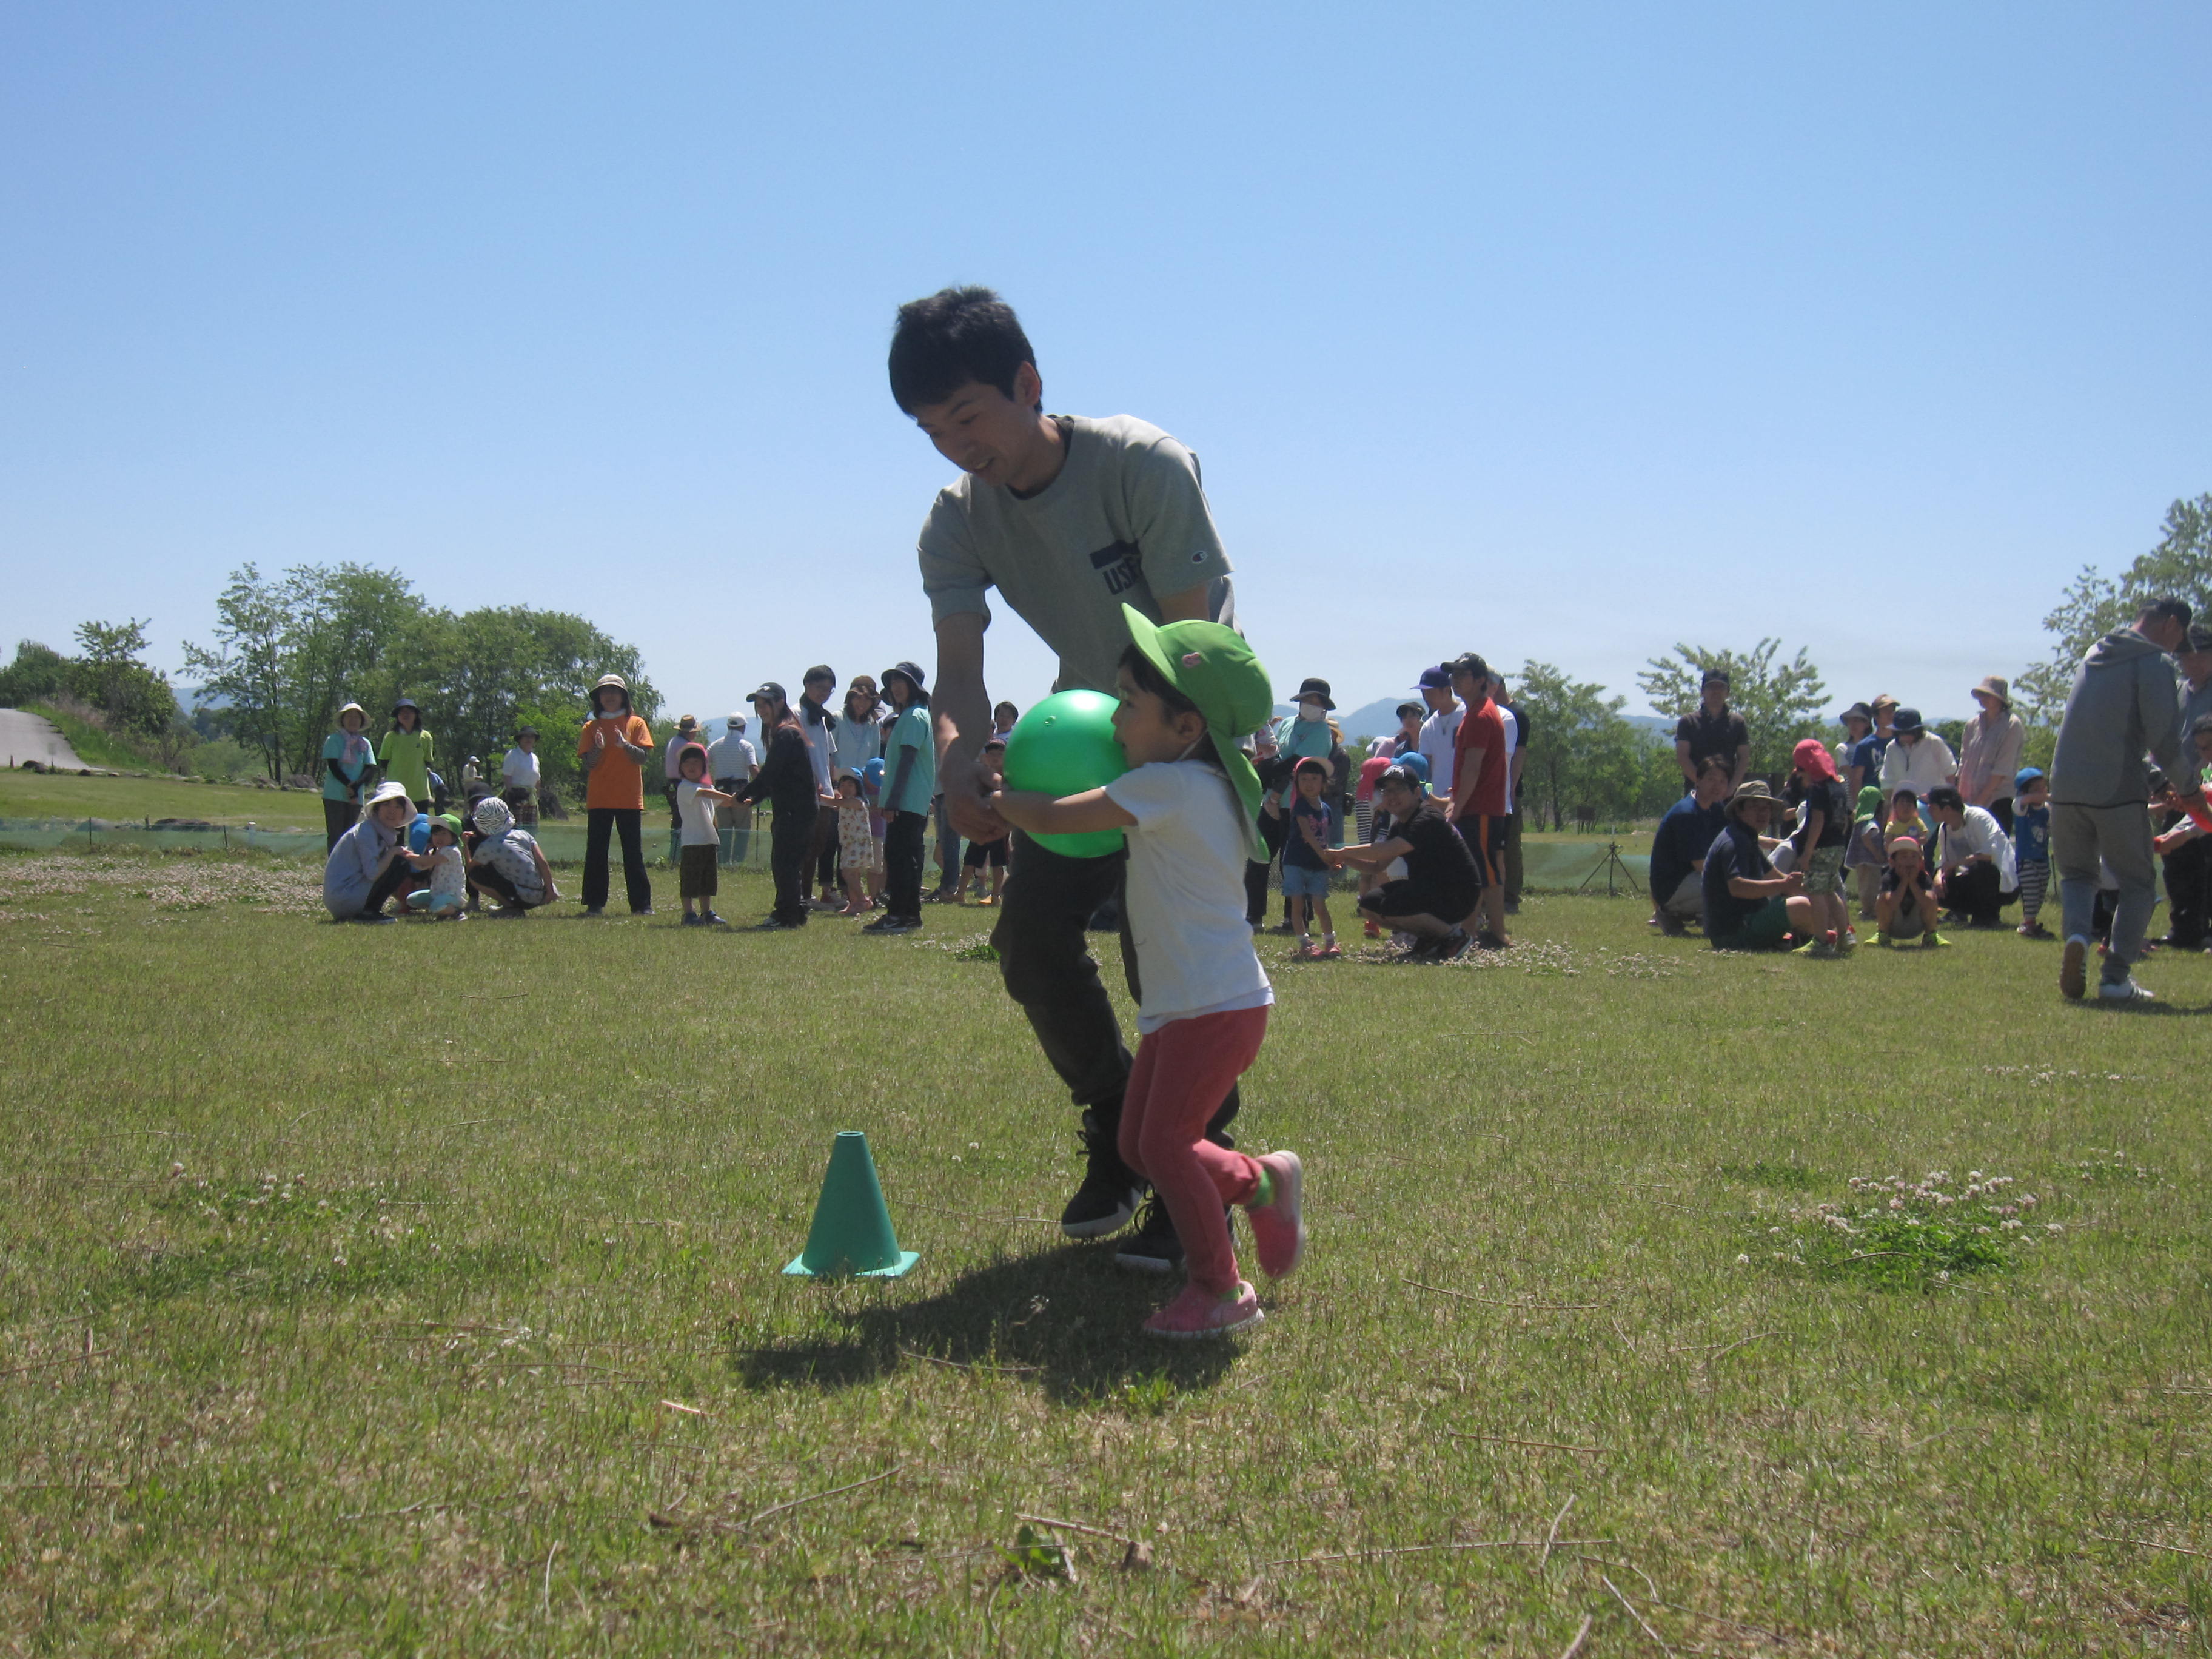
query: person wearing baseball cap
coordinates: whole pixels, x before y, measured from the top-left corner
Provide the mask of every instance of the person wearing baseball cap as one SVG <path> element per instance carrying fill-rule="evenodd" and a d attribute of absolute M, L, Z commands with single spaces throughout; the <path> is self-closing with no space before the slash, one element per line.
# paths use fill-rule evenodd
<path fill-rule="evenodd" d="M 2026 738 L 2026 725 L 2012 709 L 2008 679 L 1990 674 L 1972 689 L 1978 714 L 1966 725 L 1957 758 L 1957 787 L 1966 805 L 1987 810 L 2008 837 L 2013 822 L 2013 777 L 2020 767 Z"/>
<path fill-rule="evenodd" d="M 1721 755 L 1729 763 L 1731 789 L 1744 780 L 1750 757 L 1747 726 L 1742 716 L 1729 708 L 1729 675 L 1723 666 L 1707 666 L 1701 675 L 1699 708 L 1680 717 L 1674 734 L 1675 755 L 1688 793 L 1695 791 L 1698 764 L 1708 755 Z"/>
<path fill-rule="evenodd" d="M 1392 761 L 1376 781 L 1376 801 L 1389 820 L 1374 842 L 1332 849 L 1323 858 L 1333 866 L 1381 872 L 1402 858 L 1406 875 L 1381 883 L 1359 896 L 1361 915 L 1381 929 L 1413 935 L 1414 943 L 1402 959 L 1410 962 L 1447 961 L 1463 954 L 1474 944 L 1462 923 L 1477 908 L 1481 884 L 1473 854 L 1437 801 L 1426 792 L 1424 757 L 1415 755 Z"/>
<path fill-rule="evenodd" d="M 1421 670 L 1416 685 L 1428 712 L 1421 725 L 1418 750 L 1427 758 L 1430 767 L 1429 786 L 1437 795 L 1450 795 L 1458 729 L 1466 711 L 1453 690 L 1451 669 L 1449 664 L 1439 664 Z"/>
<path fill-rule="evenodd" d="M 879 798 L 879 808 L 887 821 L 884 840 L 884 915 L 861 929 L 870 934 L 901 934 L 921 928 L 925 832 L 936 787 L 936 748 L 923 670 L 911 660 L 902 660 L 880 676 L 883 698 L 897 712 L 883 738 L 885 781 Z"/>
<path fill-rule="evenodd" d="M 1706 854 L 1702 876 L 1706 935 L 1716 950 L 1764 951 L 1785 949 L 1791 932 L 1812 938 L 1814 918 L 1801 874 L 1778 874 L 1759 842 L 1779 803 L 1765 780 L 1753 777 L 1735 784 L 1729 798 L 1726 824 Z"/>
<path fill-rule="evenodd" d="M 749 696 L 762 734 L 764 753 L 757 771 L 736 795 L 748 807 L 764 799 L 771 805 L 769 866 L 775 895 L 771 914 L 757 926 L 757 931 L 778 931 L 804 927 L 809 918 L 806 875 L 821 799 L 805 734 L 781 683 L 765 681 Z"/>

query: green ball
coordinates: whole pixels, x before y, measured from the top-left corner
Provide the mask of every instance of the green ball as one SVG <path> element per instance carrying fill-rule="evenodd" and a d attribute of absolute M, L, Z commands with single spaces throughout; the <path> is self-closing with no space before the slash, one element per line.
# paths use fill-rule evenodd
<path fill-rule="evenodd" d="M 1024 713 L 1007 737 L 1002 770 L 1006 787 L 1064 797 L 1101 787 L 1131 769 L 1110 723 L 1118 700 L 1098 692 L 1078 690 L 1055 693 Z M 1117 853 L 1124 847 L 1124 831 L 1115 829 L 1079 834 L 1036 836 L 1037 843 L 1068 857 L 1093 858 Z"/>

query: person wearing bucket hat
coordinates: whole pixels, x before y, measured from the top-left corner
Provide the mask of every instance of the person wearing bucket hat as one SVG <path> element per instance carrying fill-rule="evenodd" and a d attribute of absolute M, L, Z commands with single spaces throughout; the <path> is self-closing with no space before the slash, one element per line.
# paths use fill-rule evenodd
<path fill-rule="evenodd" d="M 1966 805 L 1987 810 L 2008 837 L 2012 830 L 2014 775 L 2021 765 L 2026 738 L 2026 725 L 2011 708 L 2008 679 L 1991 674 L 1978 683 L 1972 693 L 1978 705 L 1978 716 L 1966 724 L 1958 755 L 1957 787 Z"/>
<path fill-rule="evenodd" d="M 1814 913 L 1799 874 L 1778 874 L 1759 841 L 1779 803 L 1765 780 L 1754 777 L 1736 783 L 1728 800 L 1726 824 L 1706 854 L 1702 877 L 1707 939 L 1716 950 L 1760 951 L 1784 949 L 1791 931 L 1812 937 Z"/>
<path fill-rule="evenodd" d="M 888 356 L 892 398 L 962 475 L 937 495 L 920 533 L 918 565 L 938 641 L 933 708 L 944 806 L 953 836 L 990 842 L 1008 828 L 990 809 L 975 756 L 991 726 L 985 644 L 994 589 L 1059 657 L 1054 690 L 1112 693 L 1127 636 L 1124 603 L 1152 621 L 1235 623 L 1231 570 L 1191 452 L 1169 434 L 1132 416 L 1103 419 L 1047 415 L 1035 353 L 1012 308 L 987 288 L 948 289 L 901 307 Z M 1085 1176 L 1062 1212 L 1062 1231 L 1073 1237 L 1101 1237 L 1124 1226 L 1133 1212 L 1132 1184 L 1096 1112 L 1117 1111 L 1130 1061 L 1085 939 L 1085 924 L 1119 889 L 1125 866 L 1120 854 L 1082 860 L 1014 834 L 1008 879 L 994 937 L 1005 989 L 1024 1011 L 1046 1059 L 1085 1113 Z"/>
<path fill-rule="evenodd" d="M 477 804 L 471 819 L 477 837 L 470 854 L 470 878 L 473 886 L 496 896 L 501 902 L 490 915 L 494 919 L 512 919 L 560 897 L 551 872 L 533 836 L 516 823 L 510 809 L 503 800 L 489 799 Z"/>
<path fill-rule="evenodd" d="M 320 753 L 324 773 L 321 788 L 326 828 L 326 855 L 360 817 L 362 792 L 376 763 L 374 747 L 364 734 L 368 717 L 359 703 L 349 702 L 340 708 L 336 718 L 337 729 L 325 738 Z"/>
<path fill-rule="evenodd" d="M 1923 800 L 1932 788 L 1956 782 L 1957 762 L 1951 750 L 1942 738 L 1927 729 L 1917 709 L 1905 706 L 1894 711 L 1893 737 L 1883 753 L 1880 781 L 1886 799 L 1893 799 L 1899 789 L 1910 788 Z"/>
<path fill-rule="evenodd" d="M 1327 758 L 1336 742 L 1328 714 L 1335 708 L 1327 680 L 1310 677 L 1303 681 L 1295 701 L 1297 714 L 1279 740 L 1282 751 L 1294 760 L 1311 757 Z"/>
<path fill-rule="evenodd" d="M 389 922 L 393 919 L 383 914 L 383 906 L 399 890 L 410 868 L 404 854 L 405 832 L 414 816 L 414 808 L 404 785 L 387 779 L 369 795 L 356 822 L 348 829 L 327 855 L 324 884 L 324 902 L 335 921 Z"/>
<path fill-rule="evenodd" d="M 1263 1040 L 1273 993 L 1245 921 L 1244 866 L 1257 851 L 1261 781 L 1237 741 L 1268 720 L 1273 695 L 1264 667 L 1232 628 L 1196 620 L 1158 626 L 1133 608 L 1124 607 L 1131 641 L 1120 663 L 1114 729 L 1131 769 L 1103 787 L 1062 798 L 1001 789 L 991 799 L 999 815 L 1030 836 L 1123 829 L 1128 843 L 1123 910 L 1141 1039 L 1115 1121 L 1117 1152 L 1133 1175 L 1152 1184 L 1183 1248 L 1189 1280 L 1182 1293 L 1145 1323 L 1146 1334 L 1174 1339 L 1216 1336 L 1259 1322 L 1257 1296 L 1240 1275 L 1223 1205 L 1247 1206 L 1262 1269 L 1277 1278 L 1296 1268 L 1303 1252 L 1302 1167 L 1296 1154 L 1279 1151 L 1258 1159 L 1220 1144 L 1211 1125 Z"/>
<path fill-rule="evenodd" d="M 412 697 L 400 696 L 391 710 L 392 728 L 384 738 L 379 755 L 379 764 L 386 779 L 404 784 L 418 812 L 428 812 L 434 798 L 429 773 L 434 763 L 434 744 L 431 734 L 423 729 L 419 708 Z"/>
<path fill-rule="evenodd" d="M 677 793 L 681 781 L 680 763 L 684 749 L 696 742 L 703 748 L 707 741 L 695 716 L 687 713 L 680 717 L 664 755 L 663 794 L 670 812 L 669 864 L 674 867 L 679 861 L 684 824 Z"/>
<path fill-rule="evenodd" d="M 1674 733 L 1675 758 L 1686 783 L 1686 793 L 1695 790 L 1698 764 L 1708 755 L 1721 755 L 1729 762 L 1731 789 L 1744 780 L 1749 763 L 1749 738 L 1747 721 L 1728 706 L 1730 677 L 1724 668 L 1709 665 L 1701 673 L 1699 708 L 1679 719 Z"/>
<path fill-rule="evenodd" d="M 649 724 L 634 712 L 626 681 L 617 674 L 604 675 L 592 689 L 589 715 L 578 738 L 577 756 L 586 774 L 586 840 L 582 896 L 586 915 L 602 915 L 609 893 L 611 841 L 620 836 L 628 903 L 633 915 L 650 915 L 653 910 L 651 885 L 642 852 L 643 764 L 650 758 L 654 744 Z"/>
<path fill-rule="evenodd" d="M 1877 781 L 1881 745 L 1874 741 L 1874 714 L 1869 704 L 1858 701 L 1837 716 L 1847 731 L 1846 739 L 1836 748 L 1838 769 L 1850 795 L 1855 799 L 1859 790 Z"/>

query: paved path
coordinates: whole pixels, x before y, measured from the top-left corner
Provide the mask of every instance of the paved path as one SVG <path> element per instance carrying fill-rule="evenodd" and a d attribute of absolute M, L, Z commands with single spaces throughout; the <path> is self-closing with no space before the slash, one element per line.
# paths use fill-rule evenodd
<path fill-rule="evenodd" d="M 85 769 L 88 764 L 76 756 L 67 739 L 50 720 L 36 714 L 20 710 L 0 708 L 0 757 L 13 766 L 32 759 L 41 764 L 71 770 Z"/>

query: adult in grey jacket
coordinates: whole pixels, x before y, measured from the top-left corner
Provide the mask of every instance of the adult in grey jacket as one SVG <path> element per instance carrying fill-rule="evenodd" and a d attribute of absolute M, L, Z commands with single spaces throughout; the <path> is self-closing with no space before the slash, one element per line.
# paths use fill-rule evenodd
<path fill-rule="evenodd" d="M 2169 655 L 2183 644 L 2191 616 L 2189 605 L 2175 599 L 2147 605 L 2132 627 L 2108 634 L 2085 656 L 2070 694 L 2051 766 L 2051 850 L 2061 883 L 2063 917 L 2061 989 L 2069 998 L 2082 997 L 2100 857 L 2119 884 L 2119 897 L 2097 994 L 2107 1000 L 2127 1000 L 2151 994 L 2131 980 L 2130 965 L 2140 957 L 2155 899 L 2146 751 L 2189 796 L 2199 794 L 2196 769 L 2187 763 L 2174 669 Z"/>

